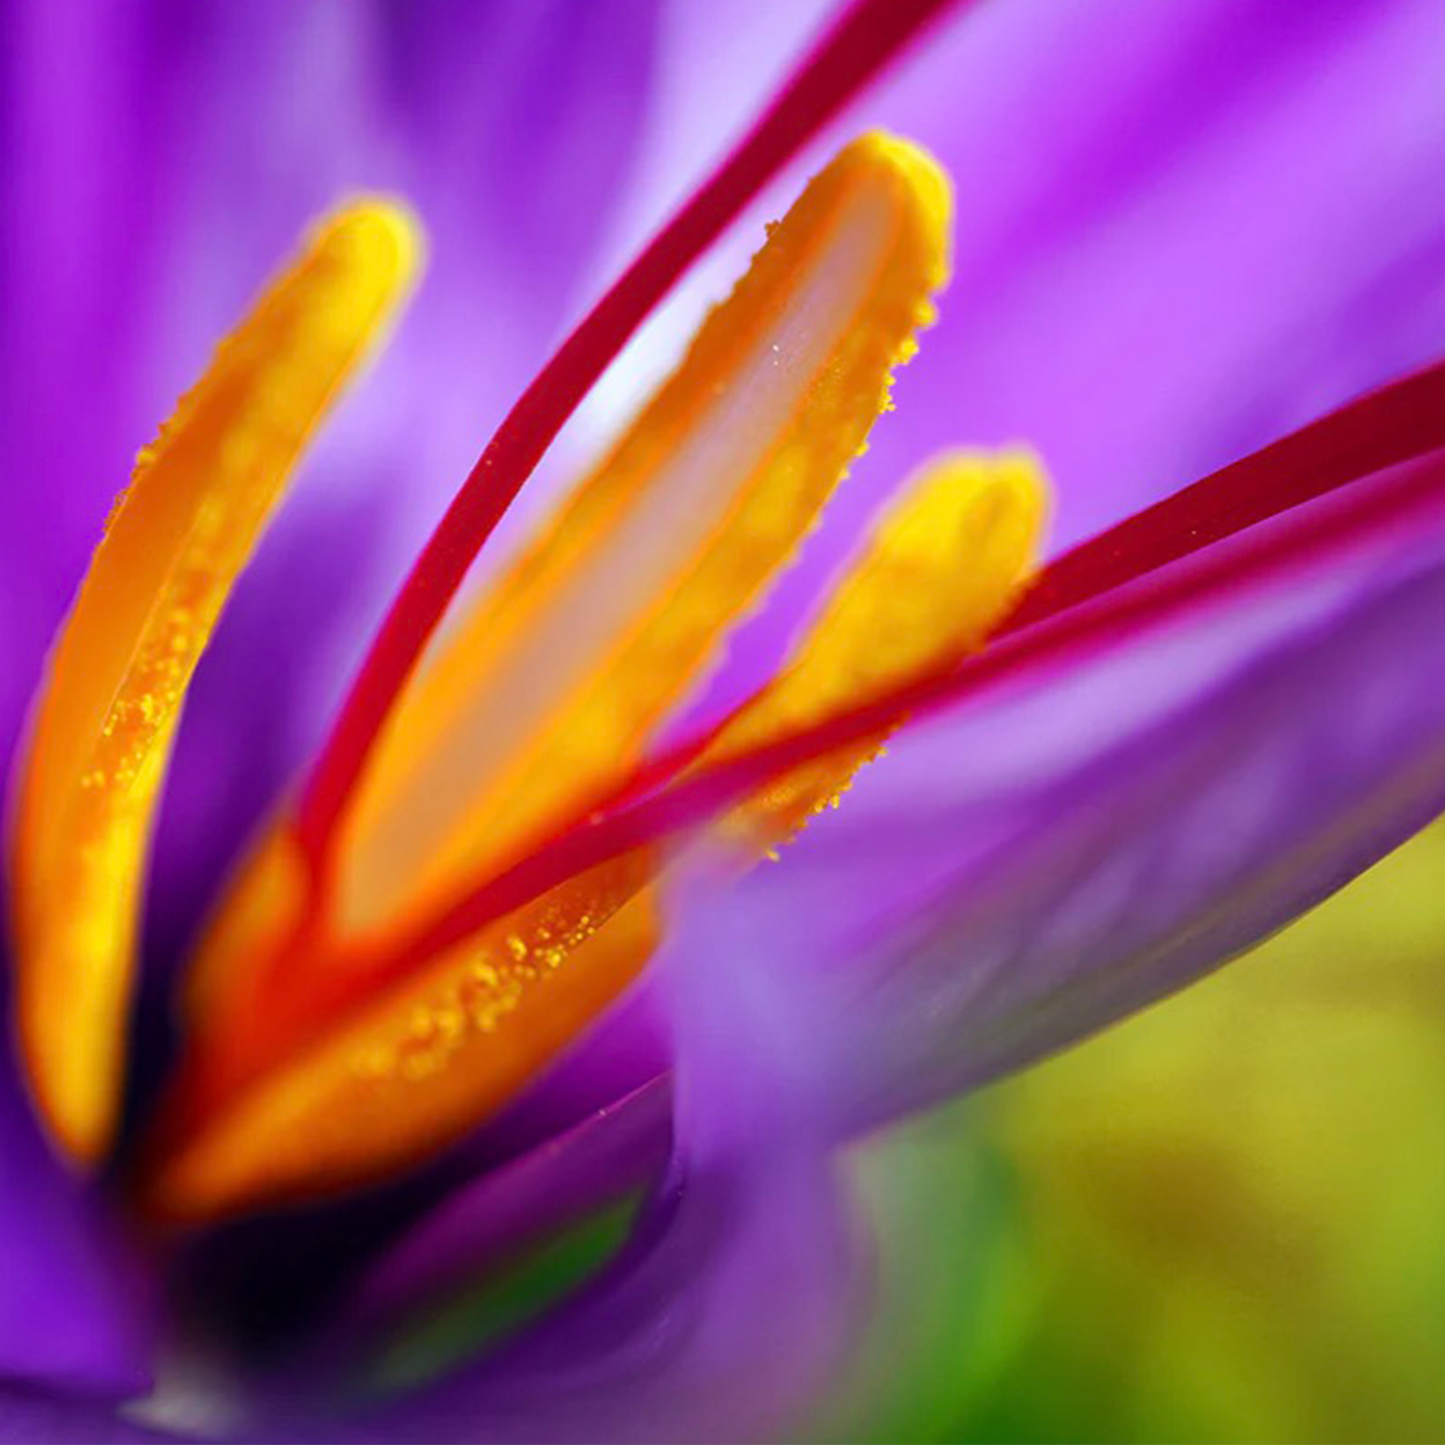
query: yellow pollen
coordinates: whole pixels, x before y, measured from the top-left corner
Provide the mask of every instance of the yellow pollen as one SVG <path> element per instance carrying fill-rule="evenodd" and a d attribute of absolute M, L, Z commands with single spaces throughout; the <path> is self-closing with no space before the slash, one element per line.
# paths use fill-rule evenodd
<path fill-rule="evenodd" d="M 933 318 L 931 296 L 947 275 L 949 186 L 933 162 L 906 142 L 873 134 L 844 149 L 775 228 L 730 298 L 712 313 L 674 374 L 536 540 L 483 596 L 429 672 L 405 696 L 339 841 L 335 909 L 319 919 L 307 954 L 286 960 L 291 985 L 352 975 L 357 985 L 305 1025 L 305 1043 L 278 1060 L 237 1021 L 267 1022 L 264 988 L 273 948 L 304 903 L 295 853 L 284 824 L 259 849 L 203 944 L 187 1009 L 191 1066 L 235 1081 L 158 1158 L 148 1191 L 158 1210 L 191 1219 L 343 1188 L 434 1152 L 504 1104 L 635 978 L 654 946 L 656 917 L 646 889 L 660 861 L 646 854 L 617 860 L 380 989 L 367 985 L 367 961 L 464 885 L 482 879 L 579 814 L 642 759 L 651 734 L 713 655 L 729 627 L 796 551 L 886 403 L 892 369 L 914 351 L 914 333 Z"/>
<path fill-rule="evenodd" d="M 651 732 L 710 660 L 728 629 L 795 553 L 886 405 L 892 369 L 915 351 L 914 332 L 934 318 L 930 296 L 945 281 L 949 194 L 943 174 L 923 152 L 890 136 L 869 135 L 843 150 L 776 227 L 731 297 L 708 318 L 677 371 L 512 567 L 477 600 L 453 645 L 401 706 L 353 812 L 340 849 L 338 926 L 344 934 L 376 932 L 448 896 L 459 884 L 513 860 L 639 761 Z"/>
<path fill-rule="evenodd" d="M 186 1065 L 145 1169 L 144 1196 L 165 1217 L 202 1222 L 260 1205 L 330 1195 L 433 1155 L 512 1101 L 638 977 L 660 938 L 659 878 L 676 856 L 643 847 L 582 873 L 440 954 L 409 955 L 401 944 L 456 896 L 583 817 L 644 758 L 657 729 L 800 545 L 888 402 L 893 368 L 911 354 L 947 271 L 949 200 L 945 177 L 921 151 L 889 136 L 868 136 L 844 150 L 776 226 L 732 295 L 710 315 L 677 370 L 531 545 L 490 585 L 400 703 L 340 835 L 328 889 L 309 888 L 287 815 L 253 852 L 208 928 L 186 996 Z M 135 898 L 164 747 L 110 753 L 107 740 L 147 728 L 168 739 L 191 668 L 276 487 L 320 409 L 406 277 L 406 230 L 386 211 L 376 223 L 393 235 L 389 267 L 329 270 L 332 303 L 345 293 L 354 331 L 343 360 L 337 306 L 288 306 L 289 325 L 264 330 L 265 301 L 241 379 L 207 377 L 161 442 L 156 474 L 170 465 L 195 514 L 137 596 L 135 636 L 92 633 L 79 604 L 71 625 L 108 670 L 105 700 L 52 701 L 71 669 L 63 643 L 38 731 L 22 817 L 30 1034 L 33 1076 L 50 1080 L 58 1133 L 82 1140 L 63 1080 L 113 1078 Z M 969 655 L 1013 604 L 1034 565 L 1047 484 L 1026 452 L 945 456 L 900 490 L 780 673 L 723 727 L 700 763 L 733 757 Z M 760 864 L 847 789 L 859 767 L 883 748 L 886 731 L 777 780 L 710 826 L 743 861 Z M 58 957 L 69 984 L 110 1000 L 111 1050 L 62 1038 L 55 988 L 32 971 Z M 124 909 L 86 915 L 85 953 L 55 900 L 125 877 Z M 185 467 L 166 460 L 198 397 L 216 410 Z M 124 867 L 83 861 L 123 815 Z M 48 712 L 69 721 L 83 703 L 93 715 L 59 751 Z M 280 290 L 300 284 L 327 245 L 325 235 Z M 132 500 L 118 512 L 112 538 L 135 526 Z M 52 836 L 37 819 L 65 818 Z"/>
<path fill-rule="evenodd" d="M 1049 501 L 1049 483 L 1036 457 L 1015 448 L 994 454 L 959 451 L 929 462 L 903 486 L 780 675 L 713 740 L 703 763 L 733 755 L 802 728 L 971 654 L 1011 609 L 1036 564 Z M 791 835 L 820 809 L 838 806 L 857 769 L 883 752 L 883 737 L 810 764 L 771 785 L 733 814 L 728 827 L 770 845 Z"/>
<path fill-rule="evenodd" d="M 657 873 L 654 859 L 639 853 L 592 870 L 436 959 L 407 981 L 376 996 L 284 1065 L 245 1089 L 214 1121 L 162 1160 L 148 1190 L 152 1207 L 175 1221 L 217 1218 L 261 1202 L 324 1195 L 426 1158 L 505 1102 L 607 1006 L 650 956 L 659 936 L 645 885 Z"/>
<path fill-rule="evenodd" d="M 247 1092 L 224 1119 L 174 1158 L 157 1183 L 162 1206 L 179 1217 L 206 1218 L 265 1200 L 325 1192 L 425 1157 L 513 1095 L 639 973 L 656 947 L 659 923 L 655 887 L 662 859 L 642 850 L 591 870 L 487 930 L 349 1018 L 297 1064 Z M 909 482 L 881 522 L 782 675 L 719 736 L 711 756 L 725 755 L 821 717 L 834 708 L 970 653 L 1014 603 L 1034 564 L 1047 505 L 1047 484 L 1031 455 L 950 455 Z M 768 840 L 787 839 L 882 746 L 876 742 L 818 762 L 766 789 L 716 825 L 759 858 L 779 856 Z"/>
<path fill-rule="evenodd" d="M 134 963 L 136 919 L 151 826 L 184 693 L 234 581 L 250 555 L 307 440 L 409 285 L 418 250 L 411 222 L 384 202 L 362 202 L 329 219 L 228 340 L 152 446 L 141 450 L 129 489 L 113 508 L 101 542 L 53 653 L 35 712 L 20 780 L 10 870 L 20 1038 L 30 1083 L 55 1139 L 78 1161 L 94 1161 L 105 1149 L 113 1129 Z"/>

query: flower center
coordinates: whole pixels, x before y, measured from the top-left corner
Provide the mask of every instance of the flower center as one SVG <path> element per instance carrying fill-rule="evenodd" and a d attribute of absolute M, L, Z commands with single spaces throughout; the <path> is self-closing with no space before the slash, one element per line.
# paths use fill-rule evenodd
<path fill-rule="evenodd" d="M 909 355 L 946 269 L 948 185 L 920 151 L 881 135 L 856 142 L 813 182 L 642 416 L 424 669 L 415 666 L 478 548 L 580 396 L 675 277 L 783 161 L 943 3 L 859 0 L 737 151 L 580 327 L 501 429 L 403 589 L 314 772 L 241 871 L 203 940 L 186 995 L 187 1053 L 145 1165 L 145 1195 L 160 1212 L 194 1218 L 334 1190 L 428 1155 L 503 1105 L 637 976 L 659 936 L 659 881 L 676 854 L 646 841 L 479 917 L 471 901 L 644 772 L 649 741 L 743 613 L 793 554 L 886 402 L 891 368 Z M 32 1088 L 58 1142 L 82 1163 L 102 1156 L 113 1128 L 148 833 L 189 674 L 301 448 L 408 286 L 417 245 L 399 209 L 365 201 L 331 220 L 227 343 L 141 465 L 94 562 L 52 662 L 26 759 L 12 853 L 21 1037 Z M 908 489 L 778 677 L 689 749 L 687 765 L 713 764 L 969 652 L 1011 604 L 1034 552 L 1043 487 L 1026 457 L 952 459 Z M 747 867 L 842 790 L 899 719 L 889 715 L 872 731 L 774 778 L 707 825 Z"/>
<path fill-rule="evenodd" d="M 644 763 L 648 741 L 738 616 L 796 550 L 886 401 L 890 368 L 907 354 L 943 273 L 947 193 L 933 165 L 904 143 L 872 136 L 844 151 L 777 227 L 731 298 L 710 317 L 678 370 L 537 539 L 473 605 L 446 648 L 409 687 L 375 750 L 321 886 L 307 865 L 300 825 L 284 815 L 242 876 L 198 954 L 187 1005 L 189 1057 L 151 1182 L 154 1202 L 168 1212 L 203 1216 L 244 1203 L 338 1187 L 430 1154 L 506 1103 L 638 976 L 659 936 L 658 879 L 672 855 L 641 845 L 478 927 L 454 927 L 458 900 L 585 816 Z M 695 763 L 717 759 L 884 686 L 912 668 L 967 654 L 1013 598 L 1036 541 L 1042 487 L 1025 459 L 955 461 L 906 493 L 782 674 L 710 737 Z M 838 792 L 881 740 L 876 735 L 773 785 L 714 825 L 747 863 L 759 859 Z"/>

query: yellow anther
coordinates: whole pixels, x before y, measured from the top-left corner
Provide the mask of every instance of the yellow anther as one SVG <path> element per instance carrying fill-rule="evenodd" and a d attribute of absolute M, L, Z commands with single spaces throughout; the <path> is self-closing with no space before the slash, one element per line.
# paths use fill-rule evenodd
<path fill-rule="evenodd" d="M 392 204 L 366 200 L 339 213 L 314 234 L 293 266 L 270 287 L 137 463 L 130 488 L 116 506 L 56 647 L 35 712 L 16 813 L 11 874 L 20 1036 L 31 1086 L 56 1139 L 78 1161 L 92 1161 L 105 1150 L 113 1125 L 134 961 L 136 917 L 151 824 L 185 690 L 236 577 L 247 560 L 308 438 L 410 285 L 418 245 L 411 221 Z"/>
<path fill-rule="evenodd" d="M 945 281 L 950 210 L 947 179 L 929 158 L 907 142 L 871 134 L 849 146 L 810 186 L 770 237 L 736 290 L 707 320 L 678 370 L 512 569 L 480 599 L 451 649 L 404 702 L 343 837 L 339 870 L 339 925 L 345 932 L 372 932 L 520 853 L 573 808 L 635 765 L 652 730 L 709 660 L 725 631 L 795 552 L 887 403 L 891 371 L 915 350 L 914 333 L 933 318 L 931 295 Z"/>
<path fill-rule="evenodd" d="M 148 1186 L 148 1202 L 163 1216 L 180 1221 L 214 1218 L 265 1202 L 322 1195 L 422 1159 L 506 1102 L 611 1002 L 651 954 L 657 939 L 655 919 L 645 887 L 656 871 L 652 858 L 642 852 L 592 870 L 422 968 L 415 976 L 363 1004 L 299 1056 L 253 1082 L 214 1119 L 162 1158 Z"/>
<path fill-rule="evenodd" d="M 1048 507 L 1048 482 L 1034 456 L 1014 449 L 996 454 L 958 452 L 932 461 L 906 483 L 779 677 L 714 740 L 705 761 L 731 755 L 812 723 L 972 653 L 1013 606 L 1035 563 Z M 858 768 L 879 752 L 883 737 L 820 760 L 775 783 L 734 813 L 728 825 L 770 846 L 794 833 L 814 811 L 837 804 Z"/>
<path fill-rule="evenodd" d="M 336 851 L 339 912 L 325 920 L 319 954 L 297 966 L 342 971 L 385 941 L 459 886 L 506 862 L 635 764 L 656 725 L 706 663 L 728 627 L 794 553 L 886 403 L 892 368 L 909 353 L 947 268 L 948 185 L 933 163 L 905 142 L 871 135 L 849 147 L 807 189 L 635 424 L 480 604 L 453 643 L 403 701 Z M 160 1211 L 194 1218 L 345 1187 L 437 1150 L 513 1097 L 636 976 L 653 947 L 653 911 L 645 891 L 656 862 L 641 854 L 598 869 L 383 991 L 366 984 L 311 1030 L 305 1049 L 247 1072 L 157 1163 L 149 1193 Z M 253 867 L 217 924 L 190 999 L 191 1055 L 198 1068 L 236 1048 L 235 1018 L 255 999 L 269 956 L 250 948 L 277 927 L 278 913 L 251 895 L 293 872 L 283 830 L 272 837 L 269 864 Z M 428 1023 L 419 1037 L 409 1031 L 416 1011 Z"/>

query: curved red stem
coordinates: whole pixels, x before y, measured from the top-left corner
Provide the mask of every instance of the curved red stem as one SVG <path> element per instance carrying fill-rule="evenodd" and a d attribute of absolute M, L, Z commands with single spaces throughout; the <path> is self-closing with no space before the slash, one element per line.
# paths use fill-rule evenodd
<path fill-rule="evenodd" d="M 1445 445 L 1445 362 L 1438 362 L 1359 397 L 1277 441 L 1188 486 L 1073 548 L 1051 563 L 1000 631 L 1012 633 L 1300 504 L 1312 500 L 1348 482 Z"/>
<path fill-rule="evenodd" d="M 304 789 L 297 833 L 315 874 L 322 874 L 328 846 L 382 727 L 476 556 L 565 422 L 644 319 L 692 263 L 738 215 L 765 184 L 932 20 L 959 0 L 853 0 L 729 156 L 661 230 L 571 334 L 522 395 L 487 446 L 413 566 L 373 642 Z"/>
<path fill-rule="evenodd" d="M 960 667 L 918 678 L 907 686 L 740 756 L 709 765 L 675 782 L 699 749 L 689 741 L 655 761 L 623 789 L 512 869 L 471 889 L 404 941 L 385 971 L 397 975 L 580 872 L 691 825 L 792 768 L 877 734 L 906 717 L 957 704 L 1030 669 L 1161 621 L 1240 584 L 1349 546 L 1381 530 L 1445 508 L 1445 361 L 1352 402 L 1126 520 L 1054 561 L 987 650 Z M 1327 511 L 1302 513 L 1288 528 L 1246 536 L 1251 527 L 1338 492 Z M 1211 545 L 1232 538 L 1229 548 Z"/>

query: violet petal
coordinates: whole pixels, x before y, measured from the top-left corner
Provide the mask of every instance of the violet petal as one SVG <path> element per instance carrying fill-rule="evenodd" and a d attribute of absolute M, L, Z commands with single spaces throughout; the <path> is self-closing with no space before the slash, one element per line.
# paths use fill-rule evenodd
<path fill-rule="evenodd" d="M 1241 576 L 1233 591 L 915 722 L 864 772 L 838 812 L 817 820 L 778 863 L 682 912 L 671 966 L 750 992 L 759 1031 L 787 1031 L 791 1047 L 739 1038 L 738 1075 L 749 1073 L 748 1051 L 791 1060 L 782 1083 L 840 1129 L 848 1131 L 982 1083 L 1107 1024 L 1226 961 L 1340 886 L 1445 808 L 1445 682 L 1438 666 L 1439 628 L 1445 613 L 1445 519 L 1439 508 L 1285 572 Z M 1280 536 L 1340 501 L 1335 498 L 1266 524 Z M 1437 453 L 1412 466 L 1445 474 L 1445 456 Z M 1218 548 L 1255 545 L 1250 533 Z"/>

